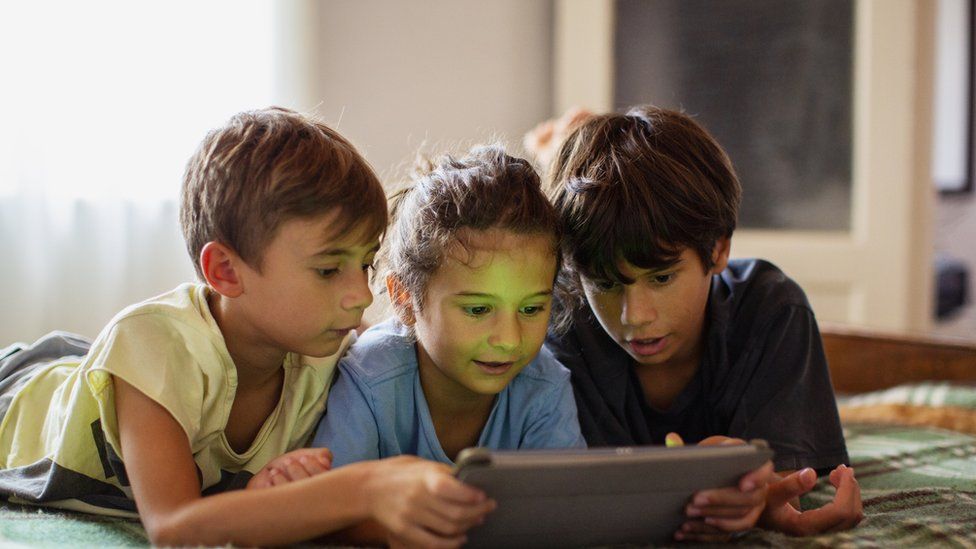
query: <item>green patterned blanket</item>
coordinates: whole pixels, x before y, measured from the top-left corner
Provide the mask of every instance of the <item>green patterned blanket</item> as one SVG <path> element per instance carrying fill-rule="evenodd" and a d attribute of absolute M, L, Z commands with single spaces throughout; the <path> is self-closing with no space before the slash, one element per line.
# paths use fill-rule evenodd
<path fill-rule="evenodd" d="M 736 544 L 745 546 L 828 547 L 917 546 L 944 545 L 967 547 L 976 547 L 976 437 L 940 429 L 855 424 L 844 426 L 853 466 L 861 486 L 866 519 L 852 531 L 807 538 L 793 538 L 771 532 L 756 530 L 737 540 Z M 145 532 L 138 523 L 124 520 L 27 508 L 0 503 L 0 546 L 58 547 L 69 546 L 146 546 Z M 804 507 L 811 508 L 824 504 L 832 498 L 833 488 L 824 480 L 812 493 L 803 498 Z"/>

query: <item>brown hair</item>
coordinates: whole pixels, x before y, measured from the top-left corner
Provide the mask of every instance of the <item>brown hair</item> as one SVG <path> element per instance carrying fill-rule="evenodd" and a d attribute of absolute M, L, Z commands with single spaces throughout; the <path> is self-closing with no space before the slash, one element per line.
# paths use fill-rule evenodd
<path fill-rule="evenodd" d="M 578 274 L 590 279 L 632 283 L 619 271 L 618 262 L 624 260 L 640 268 L 657 269 L 672 265 L 684 247 L 694 249 L 706 269 L 712 268 L 712 252 L 717 239 L 731 236 L 735 229 L 741 188 L 729 158 L 713 137 L 690 117 L 682 113 L 649 106 L 631 108 L 626 114 L 609 114 L 591 117 L 572 132 L 558 150 L 547 178 L 547 188 L 565 229 L 562 244 L 567 267 L 571 270 L 567 278 L 578 297 Z"/>
<path fill-rule="evenodd" d="M 323 214 L 337 208 L 341 212 L 333 233 L 340 234 L 356 228 L 367 238 L 375 238 L 382 234 L 388 221 L 385 196 L 381 184 L 369 165 L 346 139 L 324 124 L 293 111 L 278 107 L 265 109 L 243 112 L 232 117 L 225 126 L 209 132 L 188 162 L 183 181 L 180 220 L 187 248 L 199 276 L 203 278 L 199 262 L 200 251 L 207 242 L 218 241 L 230 247 L 255 269 L 260 270 L 263 252 L 281 224 L 289 219 Z"/>
<path fill-rule="evenodd" d="M 539 177 L 528 161 L 510 156 L 499 146 L 474 147 L 467 155 L 459 159 L 446 155 L 436 166 L 428 165 L 415 174 L 413 184 L 393 197 L 392 222 L 381 257 L 388 274 L 394 275 L 405 290 L 411 294 L 417 307 L 422 307 L 428 281 L 440 265 L 449 246 L 455 243 L 467 248 L 462 229 L 485 230 L 498 228 L 521 234 L 551 234 L 553 239 L 553 253 L 559 261 L 559 234 L 557 214 L 542 191 Z M 394 301 L 394 305 L 401 314 L 405 305 Z"/>

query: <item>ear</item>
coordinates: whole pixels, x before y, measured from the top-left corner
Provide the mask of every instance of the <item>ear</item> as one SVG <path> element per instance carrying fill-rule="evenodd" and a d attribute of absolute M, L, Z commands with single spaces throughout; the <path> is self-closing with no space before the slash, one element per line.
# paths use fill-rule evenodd
<path fill-rule="evenodd" d="M 731 248 L 731 237 L 724 237 L 717 240 L 713 248 L 712 257 L 713 268 L 711 270 L 710 275 L 720 274 L 727 267 Z"/>
<path fill-rule="evenodd" d="M 204 245 L 200 253 L 200 266 L 207 283 L 211 288 L 222 296 L 234 298 L 243 294 L 244 286 L 237 268 L 242 262 L 240 258 L 231 248 L 216 241 L 211 241 Z"/>
<path fill-rule="evenodd" d="M 393 274 L 388 274 L 385 281 L 389 297 L 395 312 L 400 320 L 404 325 L 411 326 L 416 323 L 416 319 L 413 310 L 412 299 L 410 294 L 400 280 Z"/>

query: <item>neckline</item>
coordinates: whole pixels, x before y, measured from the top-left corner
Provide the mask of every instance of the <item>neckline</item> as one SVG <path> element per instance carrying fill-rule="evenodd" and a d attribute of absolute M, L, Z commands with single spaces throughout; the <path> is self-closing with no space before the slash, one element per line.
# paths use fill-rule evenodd
<path fill-rule="evenodd" d="M 414 397 L 417 404 L 421 432 L 428 445 L 432 450 L 437 461 L 454 465 L 454 461 L 447 456 L 436 433 L 428 403 L 421 384 L 418 364 L 414 374 Z M 479 434 L 477 446 L 485 446 L 488 428 L 492 424 L 503 399 L 507 398 L 509 386 L 506 386 L 497 396 L 487 419 Z"/>

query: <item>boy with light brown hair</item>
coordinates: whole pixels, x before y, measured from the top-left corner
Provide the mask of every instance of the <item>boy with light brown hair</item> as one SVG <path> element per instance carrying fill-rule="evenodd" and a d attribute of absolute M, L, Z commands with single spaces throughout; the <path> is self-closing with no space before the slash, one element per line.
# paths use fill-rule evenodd
<path fill-rule="evenodd" d="M 90 347 L 83 339 L 54 333 L 29 347 L 5 350 L 0 358 L 0 492 L 16 501 L 103 513 L 133 515 L 137 510 L 154 545 L 264 545 L 297 542 L 373 519 L 400 542 L 449 548 L 461 544 L 464 530 L 481 520 L 493 505 L 482 493 L 455 480 L 446 466 L 406 457 L 362 463 L 332 472 L 328 449 L 302 449 L 323 410 L 336 362 L 372 298 L 366 279 L 387 221 L 386 199 L 374 172 L 348 141 L 327 126 L 289 110 L 272 108 L 238 114 L 225 126 L 209 133 L 189 162 L 184 180 L 180 217 L 189 253 L 201 280 L 125 309 L 110 322 Z"/>

